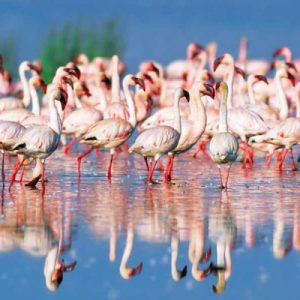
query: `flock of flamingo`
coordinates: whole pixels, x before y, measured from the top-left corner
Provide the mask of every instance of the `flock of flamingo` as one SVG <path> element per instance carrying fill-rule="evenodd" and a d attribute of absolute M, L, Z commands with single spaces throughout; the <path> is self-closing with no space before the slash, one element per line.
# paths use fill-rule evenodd
<path fill-rule="evenodd" d="M 148 174 L 147 179 L 148 183 L 155 183 L 153 175 L 157 165 L 164 170 L 164 182 L 171 182 L 174 168 L 174 157 L 189 150 L 198 143 L 198 150 L 193 154 L 195 158 L 200 150 L 206 153 L 206 146 L 209 142 L 210 157 L 219 168 L 222 189 L 227 189 L 230 167 L 242 151 L 242 168 L 252 168 L 254 159 L 254 151 L 265 152 L 266 164 L 270 164 L 273 154 L 277 153 L 278 169 L 282 170 L 284 162 L 289 152 L 293 165 L 293 170 L 298 169 L 291 149 L 300 142 L 300 86 L 299 77 L 300 60 L 294 60 L 290 49 L 286 47 L 280 48 L 273 53 L 273 63 L 266 60 L 251 60 L 247 58 L 247 39 L 241 39 L 239 58 L 235 61 L 232 54 L 226 53 L 217 58 L 217 45 L 212 43 L 205 47 L 193 42 L 188 45 L 186 59 L 174 61 L 165 67 L 155 61 L 145 61 L 140 64 L 138 74 L 126 74 L 121 81 L 120 77 L 125 73 L 125 64 L 115 55 L 111 58 L 97 57 L 90 62 L 85 54 L 80 54 L 64 66 L 58 68 L 52 82 L 46 85 L 41 76 L 42 66 L 37 62 L 23 61 L 19 67 L 20 82 L 12 82 L 3 65 L 4 58 L 0 58 L 0 145 L 2 153 L 2 181 L 5 182 L 5 172 L 4 159 L 5 155 L 18 156 L 10 177 L 9 189 L 10 191 L 21 167 L 20 181 L 23 181 L 24 168 L 35 161 L 32 177 L 25 185 L 35 187 L 41 178 L 43 190 L 45 186 L 45 160 L 56 151 L 59 145 L 63 144 L 65 154 L 69 153 L 76 142 L 87 145 L 86 151 L 77 157 L 79 181 L 82 159 L 98 148 L 107 148 L 111 152 L 107 170 L 107 177 L 111 179 L 113 161 L 121 150 L 137 154 L 144 158 Z M 138 133 L 135 141 L 128 147 L 128 141 L 136 129 Z M 161 159 L 165 154 L 168 158 L 166 167 L 162 166 Z M 37 88 L 41 88 L 45 95 L 40 100 Z M 222 166 L 225 166 L 226 174 L 222 174 Z M 273 78 L 268 75 L 272 70 Z"/>

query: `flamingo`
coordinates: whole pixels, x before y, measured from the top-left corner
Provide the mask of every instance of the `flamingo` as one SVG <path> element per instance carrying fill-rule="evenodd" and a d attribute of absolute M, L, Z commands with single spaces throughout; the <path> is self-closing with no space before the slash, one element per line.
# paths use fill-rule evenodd
<path fill-rule="evenodd" d="M 165 175 L 165 180 L 170 182 L 171 178 L 171 172 L 173 168 L 174 156 L 187 151 L 193 147 L 198 141 L 202 135 L 205 129 L 207 120 L 205 108 L 201 98 L 207 96 L 214 98 L 214 89 L 209 85 L 198 82 L 193 85 L 191 101 L 189 103 L 191 109 L 192 115 L 192 120 L 182 119 L 182 130 L 178 144 L 173 152 L 174 153 L 173 157 L 169 157 L 172 159 L 170 167 L 166 170 Z M 170 122 L 163 125 L 171 125 Z"/>
<path fill-rule="evenodd" d="M 227 190 L 227 186 L 231 164 L 236 160 L 238 151 L 239 145 L 238 141 L 234 135 L 228 132 L 227 109 L 228 87 L 225 82 L 221 82 L 221 83 L 217 85 L 217 89 L 219 89 L 220 93 L 220 101 L 219 128 L 219 132 L 215 134 L 212 138 L 210 142 L 209 149 L 212 160 L 218 165 L 221 182 L 221 189 Z M 225 184 L 223 184 L 221 168 L 223 164 L 227 165 L 228 167 L 227 175 L 225 180 Z"/>
<path fill-rule="evenodd" d="M 189 93 L 179 87 L 175 92 L 174 97 L 174 120 L 173 127 L 166 125 L 157 126 L 143 131 L 137 138 L 133 145 L 129 149 L 129 153 L 133 152 L 139 154 L 143 156 L 148 170 L 148 182 L 153 184 L 153 175 L 156 164 L 160 157 L 165 154 L 173 155 L 173 152 L 177 146 L 180 138 L 181 130 L 181 120 L 179 108 L 179 102 L 182 97 L 185 97 L 189 102 Z M 147 160 L 149 158 L 151 159 L 150 168 L 149 168 Z M 170 159 L 168 167 L 170 167 L 171 160 Z"/>
<path fill-rule="evenodd" d="M 126 119 L 116 118 L 105 119 L 97 122 L 93 125 L 89 127 L 85 134 L 81 137 L 80 143 L 87 144 L 92 146 L 88 151 L 81 155 L 77 158 L 78 168 L 78 181 L 80 178 L 80 170 L 81 162 L 82 158 L 88 155 L 94 148 L 98 148 L 102 147 L 110 149 L 110 160 L 109 165 L 107 171 L 107 177 L 111 179 L 111 172 L 114 155 L 116 151 L 116 148 L 120 146 L 126 142 L 132 134 L 137 124 L 135 106 L 128 86 L 139 85 L 144 89 L 144 83 L 141 79 L 129 74 L 124 77 L 123 82 L 123 88 L 129 111 L 129 117 L 128 122 Z"/>
<path fill-rule="evenodd" d="M 55 101 L 59 101 L 63 110 L 65 107 L 67 99 L 67 94 L 62 87 L 53 86 L 47 91 L 49 106 L 49 114 L 50 118 L 47 125 L 34 125 L 26 129 L 22 136 L 12 148 L 17 154 L 22 154 L 26 158 L 32 158 L 36 160 L 36 166 L 34 170 L 32 180 L 25 185 L 35 187 L 42 176 L 42 181 L 43 193 L 45 189 L 44 174 L 44 168 L 45 160 L 57 149 L 60 139 L 62 123 L 56 106 Z M 19 168 L 23 162 L 22 160 L 18 166 L 16 167 L 11 176 L 9 190 L 12 186 Z"/>

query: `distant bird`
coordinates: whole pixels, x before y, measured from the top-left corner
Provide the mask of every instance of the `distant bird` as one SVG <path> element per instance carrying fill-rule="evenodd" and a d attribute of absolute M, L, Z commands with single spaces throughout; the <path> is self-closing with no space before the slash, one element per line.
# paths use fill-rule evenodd
<path fill-rule="evenodd" d="M 116 150 L 116 148 L 120 146 L 127 141 L 132 134 L 135 128 L 137 123 L 135 106 L 128 86 L 139 85 L 144 89 L 144 84 L 143 80 L 134 76 L 129 74 L 123 80 L 123 86 L 125 97 L 126 98 L 129 112 L 129 117 L 128 121 L 124 119 L 118 118 L 113 118 L 102 120 L 96 123 L 90 127 L 82 137 L 80 143 L 87 144 L 92 146 L 89 150 L 81 155 L 77 158 L 78 168 L 78 179 L 80 179 L 80 170 L 81 162 L 82 158 L 86 156 L 95 148 L 99 148 L 101 147 L 110 149 L 110 160 L 109 165 L 107 171 L 107 177 L 111 179 L 111 172 L 113 160 Z"/>
<path fill-rule="evenodd" d="M 218 165 L 221 181 L 221 189 L 227 190 L 227 186 L 231 164 L 236 160 L 239 147 L 238 141 L 234 135 L 228 132 L 227 112 L 227 108 L 228 86 L 224 81 L 216 85 L 220 93 L 220 103 L 219 126 L 219 132 L 214 135 L 210 142 L 209 150 L 212 160 Z M 223 164 L 227 165 L 228 169 L 225 181 L 225 184 L 223 184 L 221 168 Z"/>
<path fill-rule="evenodd" d="M 149 129 L 143 131 L 137 138 L 133 145 L 129 149 L 130 153 L 134 152 L 143 156 L 148 170 L 148 182 L 153 184 L 153 175 L 156 164 L 160 157 L 166 154 L 171 155 L 167 169 L 171 167 L 173 158 L 173 152 L 176 148 L 178 144 L 180 138 L 181 130 L 181 120 L 179 108 L 179 102 L 182 97 L 185 97 L 189 102 L 189 93 L 181 88 L 178 88 L 175 93 L 174 102 L 174 121 L 173 126 L 164 125 L 153 127 Z M 150 167 L 148 164 L 147 158 L 151 158 Z"/>

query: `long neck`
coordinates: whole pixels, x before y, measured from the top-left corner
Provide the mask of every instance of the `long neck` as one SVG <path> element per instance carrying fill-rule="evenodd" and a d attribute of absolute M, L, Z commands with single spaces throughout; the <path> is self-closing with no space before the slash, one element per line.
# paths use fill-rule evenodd
<path fill-rule="evenodd" d="M 48 126 L 54 131 L 58 134 L 60 135 L 61 133 L 62 122 L 57 110 L 57 108 L 55 104 L 55 100 L 53 94 L 50 94 L 49 97 L 49 119 Z"/>
<path fill-rule="evenodd" d="M 179 105 L 180 97 L 181 96 L 177 95 L 175 100 L 174 103 L 174 124 L 173 128 L 179 133 L 181 133 L 181 119 Z"/>
<path fill-rule="evenodd" d="M 177 281 L 180 279 L 179 270 L 178 272 L 177 265 L 178 252 L 179 244 L 179 240 L 177 234 L 173 234 L 171 238 L 171 270 L 172 278 Z"/>
<path fill-rule="evenodd" d="M 68 104 L 67 105 L 72 108 L 77 107 L 76 104 L 76 99 L 75 101 L 76 96 L 74 91 L 72 87 L 70 85 L 66 85 L 67 87 L 68 100 Z"/>
<path fill-rule="evenodd" d="M 111 92 L 112 99 L 111 97 L 112 102 L 120 102 L 120 79 L 118 71 L 118 57 L 114 56 L 112 60 L 112 94 Z"/>
<path fill-rule="evenodd" d="M 131 224 L 128 228 L 127 233 L 127 237 L 126 244 L 121 261 L 120 266 L 120 273 L 125 276 L 126 276 L 127 267 L 127 263 L 129 258 L 132 251 L 134 240 L 134 234 L 133 229 Z"/>
<path fill-rule="evenodd" d="M 38 96 L 36 89 L 33 84 L 30 83 L 29 86 L 30 92 L 32 99 L 32 110 L 33 114 L 38 115 L 40 115 L 40 106 Z"/>
<path fill-rule="evenodd" d="M 195 89 L 194 90 L 191 99 L 189 103 L 191 108 L 193 123 L 193 129 L 194 133 L 197 137 L 202 134 L 205 129 L 206 124 L 207 120 L 206 111 L 200 95 L 199 90 Z"/>
<path fill-rule="evenodd" d="M 253 84 L 252 80 L 247 79 L 249 80 L 247 82 L 248 94 L 250 101 L 251 104 L 256 104 L 256 102 L 253 89 Z"/>
<path fill-rule="evenodd" d="M 223 94 L 221 94 L 220 97 L 221 97 L 220 102 L 219 122 L 219 132 L 228 132 L 227 114 L 227 100 L 228 96 Z"/>
<path fill-rule="evenodd" d="M 129 89 L 129 85 L 126 80 L 124 81 L 123 82 L 123 87 L 124 93 L 127 103 L 129 111 L 129 123 L 133 126 L 131 127 L 135 127 L 137 122 L 136 116 L 136 112 L 135 105 L 133 100 Z"/>
<path fill-rule="evenodd" d="M 23 89 L 23 102 L 25 107 L 28 107 L 30 103 L 30 93 L 28 85 L 28 83 L 27 79 L 25 75 L 25 69 L 21 64 L 19 68 L 19 74 Z"/>
<path fill-rule="evenodd" d="M 227 106 L 229 110 L 232 106 L 233 88 L 234 70 L 234 64 L 233 64 L 229 66 L 231 67 L 230 68 L 226 77 L 226 80 L 225 80 L 228 86 L 228 90 L 227 105 Z"/>
<path fill-rule="evenodd" d="M 288 104 L 285 93 L 284 94 L 284 89 L 283 89 L 280 76 L 276 75 L 275 76 L 275 83 L 277 94 L 277 96 L 279 100 L 280 109 L 279 116 L 280 120 L 283 120 L 287 118 L 288 116 Z"/>

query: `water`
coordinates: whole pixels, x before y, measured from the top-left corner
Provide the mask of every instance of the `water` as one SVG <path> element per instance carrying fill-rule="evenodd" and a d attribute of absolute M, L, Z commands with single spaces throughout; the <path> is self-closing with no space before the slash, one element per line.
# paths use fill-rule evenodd
<path fill-rule="evenodd" d="M 146 175 L 142 157 L 121 153 L 113 165 L 113 177 L 110 182 L 105 175 L 109 154 L 101 151 L 98 157 L 94 154 L 83 162 L 80 187 L 77 183 L 76 153 L 70 155 L 65 157 L 60 150 L 47 161 L 46 176 L 48 180 L 44 198 L 39 187 L 33 190 L 16 182 L 10 194 L 7 189 L 7 182 L 2 190 L 2 202 L 0 224 L 0 275 L 1 289 L 4 299 L 81 299 L 85 298 L 124 299 L 204 299 L 214 298 L 213 286 L 225 273 L 226 279 L 221 299 L 299 299 L 300 259 L 300 206 L 298 193 L 300 182 L 299 172 L 290 171 L 288 162 L 281 175 L 276 170 L 274 161 L 269 169 L 264 166 L 262 158 L 256 159 L 254 170 L 243 170 L 238 162 L 232 168 L 228 192 L 221 192 L 217 187 L 219 183 L 218 173 L 214 165 L 201 154 L 198 159 L 191 159 L 192 152 L 179 156 L 175 161 L 174 181 L 171 185 L 162 182 L 163 174 L 158 169 L 154 174 L 159 184 L 148 185 L 145 181 Z M 55 252 L 60 240 L 62 245 L 62 255 L 66 264 L 78 262 L 73 271 L 64 273 L 63 280 L 56 292 L 51 292 L 47 289 L 44 274 L 45 261 L 51 250 Z M 222 264 L 222 253 L 226 249 L 225 270 L 221 268 L 201 280 L 201 271 L 207 268 L 210 262 Z M 143 265 L 140 274 L 130 277 L 130 269 L 120 268 L 124 252 L 128 257 L 127 267 L 137 267 L 142 261 Z M 206 263 L 197 264 L 202 254 L 211 250 L 211 256 Z M 187 265 L 187 275 L 179 281 L 180 271 Z M 7 162 L 7 168 L 14 162 Z M 25 175 L 30 176 L 29 170 Z"/>

